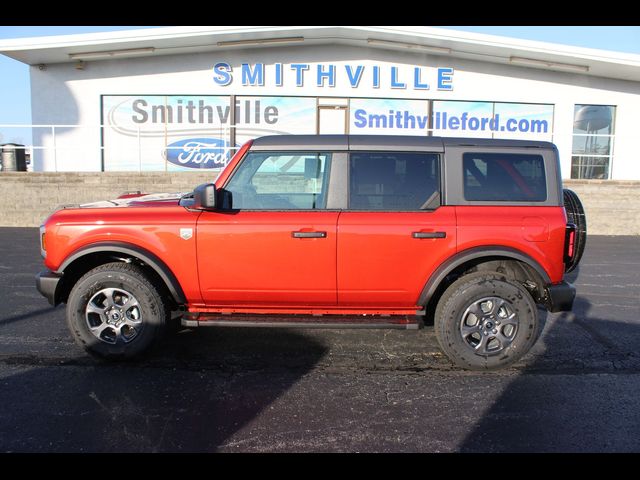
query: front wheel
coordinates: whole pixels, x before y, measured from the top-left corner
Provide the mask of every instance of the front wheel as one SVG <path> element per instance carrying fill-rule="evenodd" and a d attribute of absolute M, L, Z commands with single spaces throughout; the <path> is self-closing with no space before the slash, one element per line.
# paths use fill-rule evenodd
<path fill-rule="evenodd" d="M 132 358 L 140 355 L 148 350 L 162 338 L 169 320 L 169 313 L 165 303 L 157 288 L 153 285 L 139 267 L 127 263 L 115 262 L 96 267 L 79 279 L 70 293 L 67 306 L 67 320 L 68 326 L 77 343 L 90 353 L 102 358 L 117 360 Z"/>
<path fill-rule="evenodd" d="M 458 279 L 445 291 L 436 308 L 435 323 L 436 336 L 441 347 L 450 359 L 460 367 L 473 370 L 491 370 L 505 367 L 515 362 L 528 352 L 539 336 L 539 325 L 536 305 L 528 291 L 519 284 L 497 273 L 480 272 L 466 275 Z"/>

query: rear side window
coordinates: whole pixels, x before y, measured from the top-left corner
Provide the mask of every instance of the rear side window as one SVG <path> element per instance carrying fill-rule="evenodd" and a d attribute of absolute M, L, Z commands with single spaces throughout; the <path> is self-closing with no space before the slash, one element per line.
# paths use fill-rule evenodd
<path fill-rule="evenodd" d="M 355 210 L 392 211 L 414 211 L 427 209 L 439 191 L 439 158 L 438 154 L 403 152 L 364 152 L 350 154 L 350 185 L 349 208 Z"/>
<path fill-rule="evenodd" d="M 463 158 L 464 180 L 464 199 L 470 201 L 521 201 L 532 202 L 545 201 L 547 197 L 546 182 L 543 157 L 540 155 L 500 153 L 464 153 Z"/>

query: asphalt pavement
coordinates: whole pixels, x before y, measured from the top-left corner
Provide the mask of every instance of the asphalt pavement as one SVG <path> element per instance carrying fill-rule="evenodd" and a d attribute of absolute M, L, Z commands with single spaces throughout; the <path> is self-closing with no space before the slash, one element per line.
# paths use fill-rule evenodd
<path fill-rule="evenodd" d="M 34 287 L 34 274 L 42 268 L 36 228 L 0 228 L 0 341 L 0 452 L 639 452 L 640 447 L 640 237 L 590 237 L 580 268 L 569 277 L 579 289 L 573 313 L 543 315 L 544 333 L 529 355 L 507 370 L 489 373 L 467 372 L 455 369 L 438 348 L 432 326 L 418 331 L 207 328 L 181 331 L 145 361 L 113 365 L 94 360 L 73 343 L 66 329 L 63 305 L 52 309 Z"/>

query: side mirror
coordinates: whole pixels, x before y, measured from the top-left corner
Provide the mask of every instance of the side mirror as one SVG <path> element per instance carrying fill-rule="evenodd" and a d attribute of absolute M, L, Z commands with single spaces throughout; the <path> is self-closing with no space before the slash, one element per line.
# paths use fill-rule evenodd
<path fill-rule="evenodd" d="M 216 205 L 216 189 L 215 184 L 211 183 L 206 183 L 198 186 L 194 189 L 194 201 L 193 208 L 201 210 L 211 210 L 215 209 Z"/>

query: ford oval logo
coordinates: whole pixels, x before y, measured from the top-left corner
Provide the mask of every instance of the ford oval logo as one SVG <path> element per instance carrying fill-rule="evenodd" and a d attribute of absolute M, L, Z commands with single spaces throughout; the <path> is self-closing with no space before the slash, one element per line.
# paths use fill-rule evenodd
<path fill-rule="evenodd" d="M 222 168 L 226 166 L 231 157 L 230 143 L 226 141 L 218 138 L 190 138 L 176 141 L 168 145 L 164 152 L 165 158 L 172 164 L 184 167 L 193 168 Z"/>

